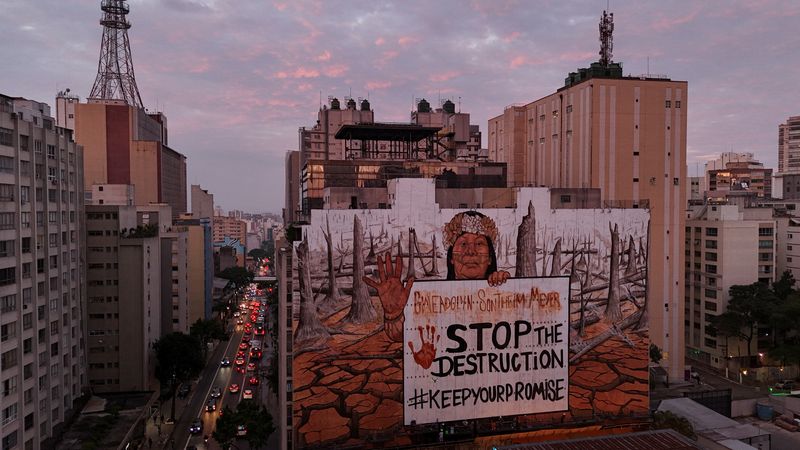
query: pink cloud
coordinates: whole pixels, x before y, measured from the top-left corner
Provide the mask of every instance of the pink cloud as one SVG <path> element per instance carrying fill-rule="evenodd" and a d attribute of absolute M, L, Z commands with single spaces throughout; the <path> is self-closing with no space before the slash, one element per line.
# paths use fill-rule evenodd
<path fill-rule="evenodd" d="M 329 61 L 331 58 L 331 54 L 329 51 L 325 50 L 319 55 L 315 58 L 318 61 Z"/>
<path fill-rule="evenodd" d="M 276 98 L 267 100 L 267 104 L 271 106 L 275 106 L 292 108 L 300 106 L 300 102 L 284 99 Z"/>
<path fill-rule="evenodd" d="M 517 31 L 515 31 L 503 37 L 502 40 L 506 43 L 510 43 L 518 39 L 521 35 L 521 33 Z"/>
<path fill-rule="evenodd" d="M 380 46 L 384 44 L 385 43 L 385 39 L 382 37 L 378 37 L 374 42 L 376 46 Z"/>
<path fill-rule="evenodd" d="M 392 86 L 392 83 L 389 81 L 369 81 L 366 85 L 366 89 L 369 90 L 377 90 L 384 89 L 388 88 Z"/>
<path fill-rule="evenodd" d="M 527 57 L 521 55 L 513 58 L 510 63 L 510 67 L 513 68 L 517 68 L 527 64 Z"/>
<path fill-rule="evenodd" d="M 578 51 L 574 52 L 569 52 L 561 54 L 558 58 L 560 61 L 575 62 L 584 62 L 596 57 L 596 53 L 587 51 Z"/>
<path fill-rule="evenodd" d="M 402 37 L 398 38 L 397 43 L 402 46 L 406 46 L 410 44 L 415 43 L 419 41 L 419 38 L 412 36 L 400 36 Z"/>
<path fill-rule="evenodd" d="M 196 60 L 189 68 L 189 73 L 207 73 L 210 68 L 210 63 L 208 57 L 201 57 Z"/>
<path fill-rule="evenodd" d="M 447 81 L 452 79 L 462 74 L 458 71 L 448 71 L 443 73 L 433 74 L 429 77 L 430 81 L 437 82 Z"/>
<path fill-rule="evenodd" d="M 301 83 L 303 84 L 299 84 L 296 89 L 300 92 L 306 92 L 312 89 L 313 87 L 313 85 L 309 83 Z"/>
<path fill-rule="evenodd" d="M 338 77 L 342 75 L 349 70 L 349 66 L 342 64 L 336 64 L 338 65 L 333 65 L 325 67 L 323 72 L 325 76 L 332 77 Z"/>
<path fill-rule="evenodd" d="M 663 17 L 651 24 L 651 28 L 661 32 L 668 31 L 685 24 L 693 21 L 698 14 L 698 10 L 695 10 L 681 17 L 669 18 Z"/>
<path fill-rule="evenodd" d="M 278 72 L 273 76 L 278 79 L 295 78 L 316 78 L 320 76 L 319 70 L 299 67 L 291 72 Z"/>
<path fill-rule="evenodd" d="M 279 11 L 284 11 L 288 7 L 288 3 L 276 2 L 274 4 L 275 9 L 276 9 Z"/>

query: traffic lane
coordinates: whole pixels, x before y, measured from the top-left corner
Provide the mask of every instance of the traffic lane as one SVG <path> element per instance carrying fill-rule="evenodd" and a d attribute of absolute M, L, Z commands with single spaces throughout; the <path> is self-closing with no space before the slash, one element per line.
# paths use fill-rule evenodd
<path fill-rule="evenodd" d="M 183 446 L 179 445 L 175 448 L 184 448 L 190 445 L 194 445 L 201 449 L 203 440 L 203 435 L 212 433 L 209 423 L 213 423 L 205 409 L 211 390 L 214 386 L 225 385 L 224 379 L 229 379 L 232 369 L 220 367 L 220 362 L 224 356 L 230 358 L 235 354 L 235 349 L 241 341 L 241 331 L 235 329 L 228 342 L 225 346 L 219 345 L 203 371 L 194 396 L 182 416 L 181 422 L 173 435 L 176 443 L 185 443 Z M 196 418 L 200 418 L 203 424 L 203 431 L 198 435 L 190 435 L 189 426 Z M 200 391 L 203 395 L 197 395 Z"/>

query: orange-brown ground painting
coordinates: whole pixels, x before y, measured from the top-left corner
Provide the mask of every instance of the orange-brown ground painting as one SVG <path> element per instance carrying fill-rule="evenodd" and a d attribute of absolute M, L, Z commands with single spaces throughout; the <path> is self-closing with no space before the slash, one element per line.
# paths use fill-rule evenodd
<path fill-rule="evenodd" d="M 325 348 L 296 354 L 293 363 L 293 387 L 295 444 L 299 448 L 331 448 L 342 447 L 381 448 L 411 444 L 407 430 L 403 425 L 403 349 L 401 344 L 389 341 L 381 328 L 382 314 L 380 302 L 372 298 L 379 320 L 358 326 L 349 325 L 331 336 Z M 613 336 L 569 365 L 569 411 L 518 416 L 517 420 L 521 428 L 541 426 L 570 420 L 648 414 L 648 394 L 647 351 L 649 343 L 646 331 L 634 332 L 633 327 L 622 332 L 623 337 Z M 608 324 L 601 321 L 586 327 L 584 341 L 608 329 Z M 323 321 L 330 329 L 338 328 L 346 308 Z M 629 304 L 622 307 L 624 315 L 632 314 L 634 308 Z M 574 313 L 570 319 L 577 320 Z"/>

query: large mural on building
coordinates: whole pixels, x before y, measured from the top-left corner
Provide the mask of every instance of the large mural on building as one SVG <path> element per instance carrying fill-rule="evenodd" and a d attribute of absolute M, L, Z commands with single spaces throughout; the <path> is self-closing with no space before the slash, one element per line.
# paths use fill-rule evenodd
<path fill-rule="evenodd" d="M 390 210 L 316 210 L 295 247 L 293 309 L 293 443 L 297 448 L 382 447 L 436 441 L 442 423 L 473 434 L 518 430 L 585 419 L 648 413 L 647 261 L 649 241 L 649 212 L 641 209 L 551 209 L 548 189 L 521 189 L 517 194 L 517 208 L 466 210 L 440 209 L 433 199 L 433 186 L 422 180 L 399 180 Z"/>

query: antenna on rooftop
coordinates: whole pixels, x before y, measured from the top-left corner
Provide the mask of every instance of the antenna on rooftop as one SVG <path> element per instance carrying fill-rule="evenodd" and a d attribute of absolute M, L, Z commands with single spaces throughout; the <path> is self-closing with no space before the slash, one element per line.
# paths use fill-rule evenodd
<path fill-rule="evenodd" d="M 606 67 L 612 62 L 613 50 L 613 31 L 614 27 L 613 20 L 613 13 L 608 13 L 604 9 L 599 26 L 601 47 L 599 54 L 600 58 L 599 62 L 601 66 Z"/>
<path fill-rule="evenodd" d="M 103 28 L 103 35 L 97 76 L 88 98 L 124 100 L 127 104 L 143 109 L 143 103 L 136 83 L 133 66 L 129 40 L 127 31 L 132 26 L 126 17 L 129 12 L 129 7 L 126 0 L 102 0 L 101 5 L 103 16 L 100 22 Z"/>

